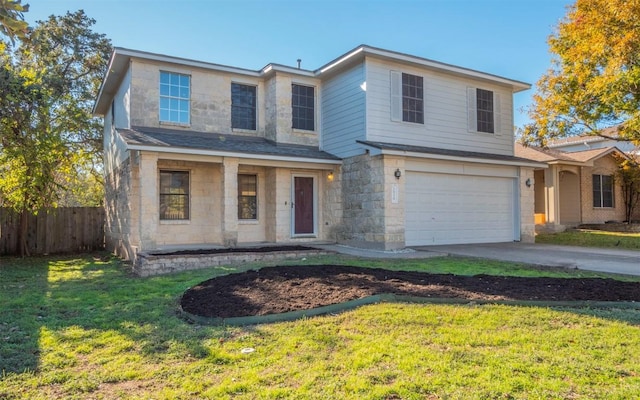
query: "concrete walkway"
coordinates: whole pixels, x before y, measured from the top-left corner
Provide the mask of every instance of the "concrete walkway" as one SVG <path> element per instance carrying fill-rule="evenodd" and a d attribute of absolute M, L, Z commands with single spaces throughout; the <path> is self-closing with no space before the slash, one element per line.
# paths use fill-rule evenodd
<path fill-rule="evenodd" d="M 612 249 L 604 249 L 570 246 L 565 246 L 514 242 L 509 243 L 472 244 L 456 245 L 423 246 L 397 251 L 379 251 L 356 248 L 333 244 L 327 244 L 315 246 L 340 253 L 361 257 L 376 258 L 425 258 L 450 255 L 473 257 L 543 266 L 559 267 L 584 270 L 640 276 L 640 251 Z"/>

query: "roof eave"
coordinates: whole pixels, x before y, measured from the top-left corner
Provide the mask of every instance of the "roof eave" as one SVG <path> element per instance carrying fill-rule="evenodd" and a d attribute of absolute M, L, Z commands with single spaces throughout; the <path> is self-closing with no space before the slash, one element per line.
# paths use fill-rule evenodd
<path fill-rule="evenodd" d="M 342 165 L 342 160 L 336 159 L 327 159 L 303 157 L 274 155 L 270 154 L 249 153 L 201 149 L 189 148 L 174 146 L 160 146 L 132 144 L 126 144 L 127 150 L 148 151 L 162 153 L 172 153 L 194 155 L 214 156 L 221 157 L 230 157 L 244 159 L 254 159 L 276 161 L 296 162 L 303 163 L 317 164 L 338 165 Z"/>
<path fill-rule="evenodd" d="M 369 149 L 371 155 L 376 155 L 380 154 L 385 155 L 389 155 L 433 159 L 449 161 L 460 161 L 474 163 L 478 163 L 498 165 L 502 165 L 537 168 L 548 168 L 547 163 L 533 161 L 517 160 L 502 160 L 489 158 L 448 155 L 430 153 L 426 153 L 407 150 L 398 150 L 384 149 L 374 145 L 359 142 Z"/>

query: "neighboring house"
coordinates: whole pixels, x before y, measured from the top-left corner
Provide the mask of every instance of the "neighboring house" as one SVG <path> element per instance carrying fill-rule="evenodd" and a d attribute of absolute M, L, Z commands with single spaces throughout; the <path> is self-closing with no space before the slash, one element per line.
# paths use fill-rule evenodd
<path fill-rule="evenodd" d="M 630 141 L 612 139 L 618 136 L 616 126 L 605 129 L 602 133 L 607 137 L 587 135 L 574 136 L 551 141 L 547 146 L 549 149 L 572 153 L 573 152 L 615 147 L 619 150 L 630 155 L 640 156 L 640 147 L 634 144 Z"/>
<path fill-rule="evenodd" d="M 119 48 L 114 49 L 93 113 L 104 117 L 105 174 L 108 246 L 126 258 L 135 258 L 136 252 L 177 247 L 327 241 L 382 250 L 400 249 L 412 245 L 519 241 L 534 240 L 533 190 L 524 184 L 533 178 L 533 168 L 543 168 L 546 164 L 514 157 L 513 94 L 530 88 L 529 84 L 439 62 L 363 45 L 313 71 L 273 64 L 256 71 Z"/>
<path fill-rule="evenodd" d="M 578 147 L 573 148 L 571 152 L 560 151 L 556 148 L 542 148 L 533 146 L 525 147 L 516 142 L 516 156 L 548 164 L 548 169 L 535 169 L 535 208 L 536 222 L 543 231 L 561 231 L 568 227 L 574 227 L 581 224 L 597 224 L 614 221 L 621 222 L 625 220 L 625 209 L 621 187 L 615 176 L 618 164 L 628 156 L 616 147 L 598 147 L 588 150 L 577 151 Z"/>

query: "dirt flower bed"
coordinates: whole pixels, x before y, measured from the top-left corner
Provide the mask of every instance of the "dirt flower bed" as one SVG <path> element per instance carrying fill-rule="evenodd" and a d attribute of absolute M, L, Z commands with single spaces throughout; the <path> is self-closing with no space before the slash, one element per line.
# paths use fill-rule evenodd
<path fill-rule="evenodd" d="M 186 291 L 180 301 L 184 311 L 198 316 L 225 318 L 274 314 L 315 308 L 385 293 L 423 297 L 481 300 L 604 301 L 640 301 L 640 283 L 598 278 L 535 278 L 491 276 L 487 275 L 465 276 L 446 274 L 435 274 L 333 265 L 317 266 L 286 266 L 264 268 L 259 270 L 227 275 L 202 282 Z"/>

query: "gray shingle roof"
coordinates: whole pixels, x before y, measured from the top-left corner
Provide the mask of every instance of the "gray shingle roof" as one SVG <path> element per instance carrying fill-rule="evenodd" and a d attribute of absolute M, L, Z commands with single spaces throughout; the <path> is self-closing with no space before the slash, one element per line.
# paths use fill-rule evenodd
<path fill-rule="evenodd" d="M 136 146 L 155 147 L 159 150 L 171 148 L 171 150 L 179 153 L 181 149 L 194 149 L 217 152 L 276 156 L 339 161 L 341 159 L 312 146 L 277 143 L 260 137 L 223 134 L 163 128 L 143 127 L 133 127 L 129 129 L 118 129 L 118 133 L 129 146 Z"/>

